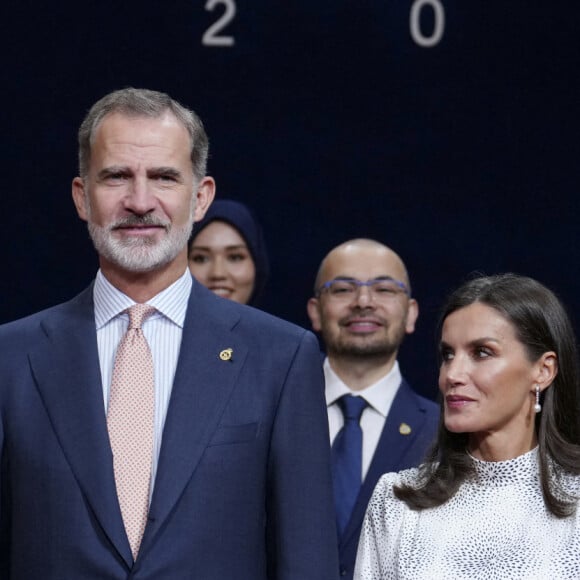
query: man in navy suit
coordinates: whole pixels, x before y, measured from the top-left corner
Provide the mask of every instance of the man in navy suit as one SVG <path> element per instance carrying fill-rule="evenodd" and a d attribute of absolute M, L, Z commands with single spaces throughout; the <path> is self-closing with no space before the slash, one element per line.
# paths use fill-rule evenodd
<path fill-rule="evenodd" d="M 332 580 L 336 574 L 336 546 L 330 530 L 334 524 L 323 381 L 316 338 L 311 334 L 261 312 L 217 297 L 192 279 L 187 266 L 187 243 L 193 222 L 201 219 L 214 197 L 214 180 L 206 175 L 207 139 L 199 118 L 161 92 L 127 89 L 109 94 L 94 105 L 79 130 L 79 176 L 73 180 L 73 199 L 79 216 L 86 221 L 99 257 L 100 268 L 93 285 L 69 302 L 0 327 L 0 578 L 14 580 Z M 119 454 L 114 460 L 109 437 L 107 414 L 115 354 L 128 325 L 128 309 L 137 303 L 155 307 L 140 328 L 153 360 L 155 400 L 150 477 L 144 477 L 145 531 L 130 545 L 116 479 Z"/>
<path fill-rule="evenodd" d="M 345 437 L 346 421 L 345 399 L 362 398 L 355 424 L 363 437 L 358 449 L 357 485 L 351 501 L 337 484 L 339 466 L 335 472 L 335 498 L 337 512 L 340 577 L 353 578 L 358 540 L 365 511 L 375 485 L 383 473 L 400 470 L 419 464 L 432 441 L 438 424 L 439 409 L 435 403 L 416 394 L 402 377 L 397 360 L 397 353 L 405 335 L 413 332 L 418 315 L 418 303 L 411 295 L 411 287 L 404 263 L 396 253 L 384 245 L 370 239 L 356 239 L 344 243 L 333 249 L 322 261 L 315 283 L 314 297 L 309 300 L 307 308 L 314 330 L 321 333 L 328 354 L 324 364 L 328 418 L 334 453 L 341 437 Z"/>

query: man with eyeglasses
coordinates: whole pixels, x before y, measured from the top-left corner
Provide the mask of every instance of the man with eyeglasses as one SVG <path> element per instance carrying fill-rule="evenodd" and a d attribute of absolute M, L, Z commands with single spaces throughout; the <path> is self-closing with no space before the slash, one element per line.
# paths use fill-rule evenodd
<path fill-rule="evenodd" d="M 316 278 L 314 294 L 306 304 L 313 329 L 320 333 L 325 344 L 327 356 L 323 364 L 326 382 L 326 397 L 333 461 L 333 472 L 341 577 L 350 579 L 353 575 L 358 541 L 365 511 L 375 485 L 383 473 L 402 470 L 419 464 L 433 439 L 438 425 L 439 409 L 435 403 L 416 394 L 402 377 L 397 360 L 397 354 L 405 335 L 413 332 L 418 315 L 418 302 L 412 297 L 408 275 L 404 263 L 394 251 L 374 240 L 354 239 L 337 246 L 322 261 Z"/>

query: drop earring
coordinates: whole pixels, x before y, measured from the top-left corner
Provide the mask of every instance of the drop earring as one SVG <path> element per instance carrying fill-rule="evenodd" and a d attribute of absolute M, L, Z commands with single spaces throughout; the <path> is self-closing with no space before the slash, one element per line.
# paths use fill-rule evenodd
<path fill-rule="evenodd" d="M 540 413 L 542 409 L 542 407 L 540 403 L 540 386 L 536 384 L 535 387 L 535 402 L 534 409 L 535 413 Z"/>

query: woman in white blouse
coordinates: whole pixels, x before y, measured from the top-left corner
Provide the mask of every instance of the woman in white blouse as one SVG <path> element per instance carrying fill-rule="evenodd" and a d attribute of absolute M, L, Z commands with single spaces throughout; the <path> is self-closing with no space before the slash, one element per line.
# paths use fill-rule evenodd
<path fill-rule="evenodd" d="M 355 580 L 419 579 L 487 580 L 494 579 L 580 579 L 580 518 L 577 507 L 580 490 L 580 409 L 576 343 L 569 318 L 554 293 L 532 279 L 511 274 L 472 279 L 451 295 L 443 311 L 440 344 L 441 364 L 439 380 L 443 413 L 437 441 L 427 463 L 418 468 L 382 476 L 368 507 L 358 552 Z"/>

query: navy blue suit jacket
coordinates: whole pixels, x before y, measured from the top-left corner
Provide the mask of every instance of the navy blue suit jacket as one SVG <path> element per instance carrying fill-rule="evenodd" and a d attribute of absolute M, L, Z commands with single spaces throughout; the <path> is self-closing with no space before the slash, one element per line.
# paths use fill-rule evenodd
<path fill-rule="evenodd" d="M 194 281 L 185 321 L 180 353 L 165 425 L 150 513 L 137 561 L 133 563 L 116 495 L 112 459 L 105 418 L 91 287 L 69 302 L 0 327 L 0 578 L 15 580 L 235 580 L 322 580 L 335 578 L 337 561 L 331 484 L 323 380 L 316 339 L 310 333 L 261 312 L 218 298 Z M 229 347 L 234 351 L 230 361 L 221 360 L 218 353 Z"/>
<path fill-rule="evenodd" d="M 362 486 L 349 522 L 339 542 L 340 577 L 351 580 L 353 576 L 359 538 L 366 509 L 375 486 L 381 476 L 385 473 L 398 471 L 416 466 L 421 463 L 428 449 L 435 439 L 439 418 L 439 407 L 436 403 L 420 396 L 412 390 L 408 383 L 403 379 L 389 412 L 370 466 Z M 407 434 L 405 429 L 400 429 L 403 423 L 411 429 Z"/>

